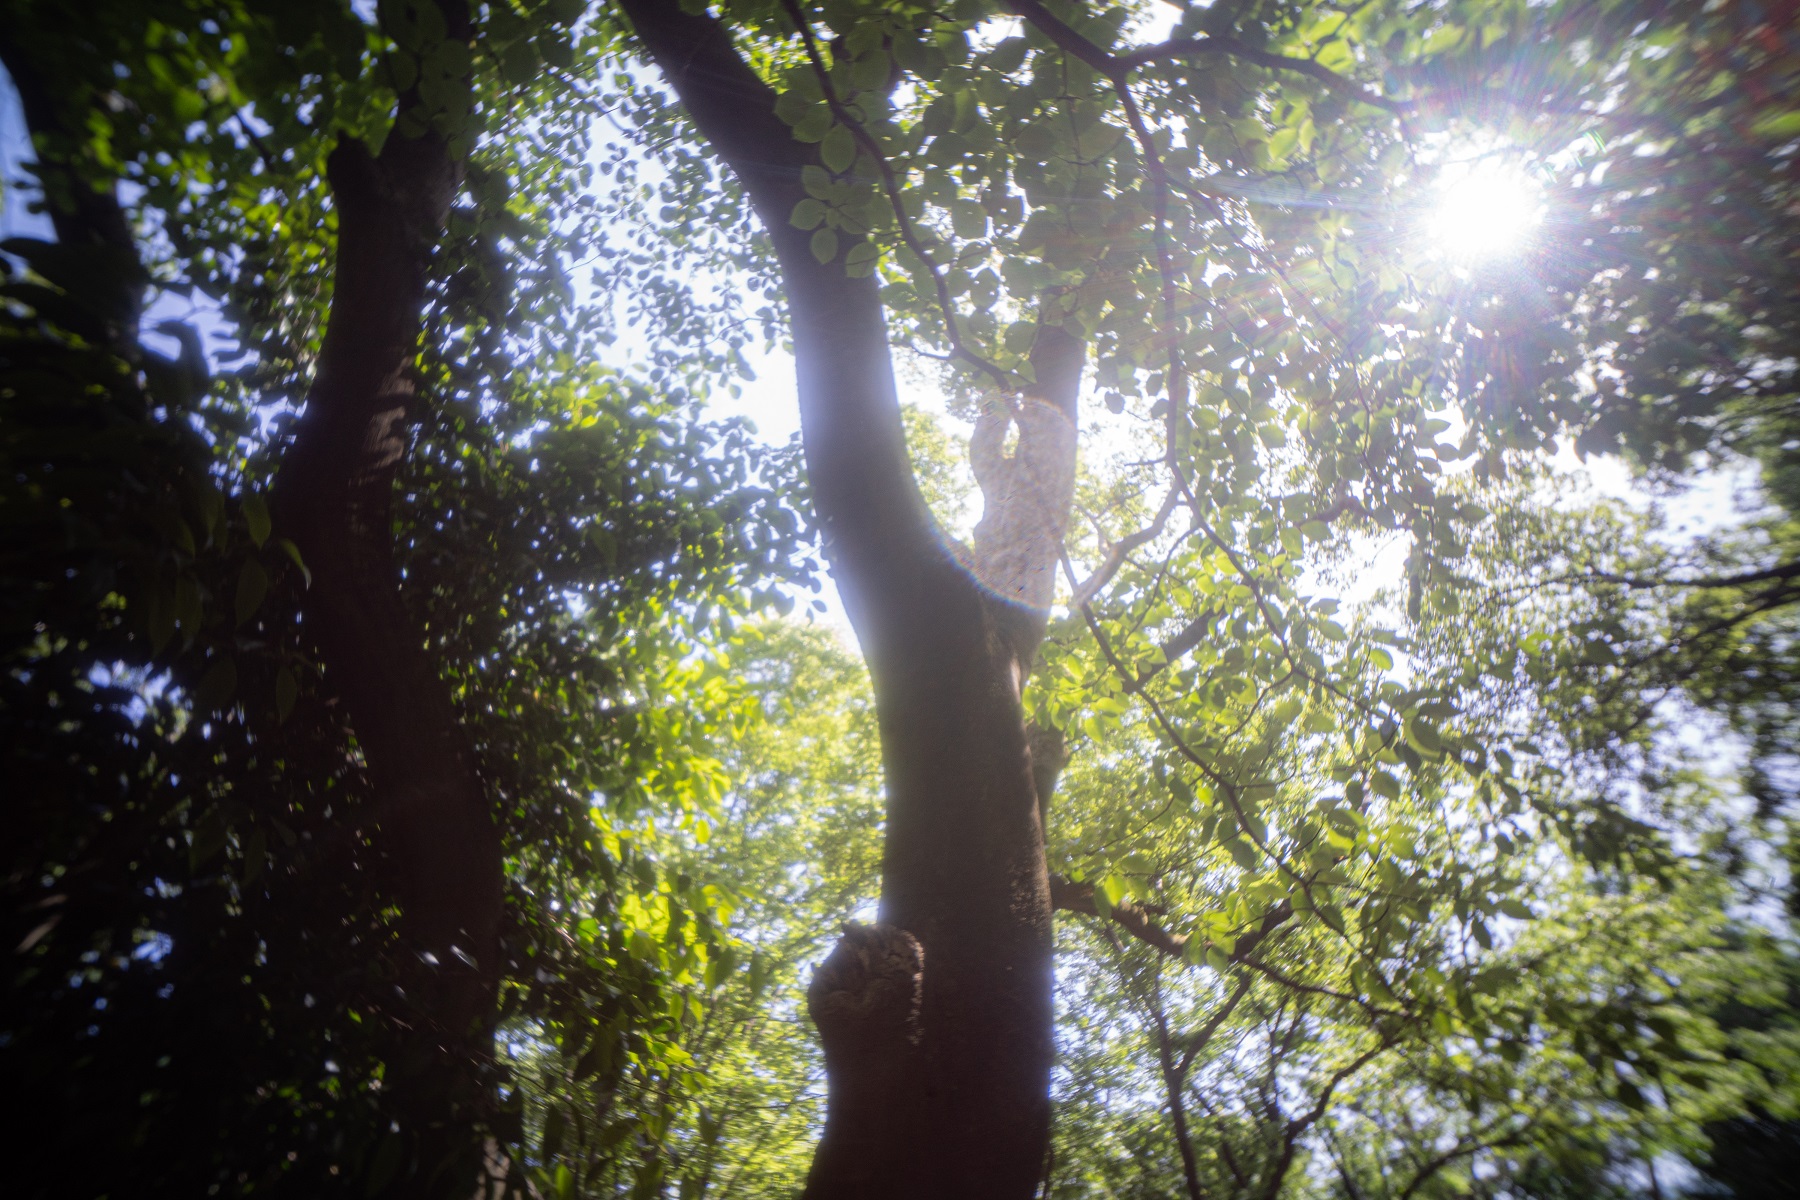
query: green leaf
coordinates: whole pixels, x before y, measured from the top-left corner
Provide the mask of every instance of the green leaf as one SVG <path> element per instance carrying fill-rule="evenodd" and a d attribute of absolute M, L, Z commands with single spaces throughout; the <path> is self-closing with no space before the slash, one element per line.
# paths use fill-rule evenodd
<path fill-rule="evenodd" d="M 821 160 L 832 172 L 843 173 L 854 164 L 856 156 L 856 142 L 849 128 L 841 124 L 836 124 L 826 133 L 820 145 Z"/>
<path fill-rule="evenodd" d="M 396 50 L 387 58 L 394 91 L 404 92 L 414 87 L 419 78 L 419 63 L 412 55 L 403 50 Z"/>
<path fill-rule="evenodd" d="M 268 850 L 268 835 L 264 829 L 258 828 L 253 830 L 244 843 L 240 882 L 246 886 L 252 885 L 260 876 L 266 865 Z"/>
<path fill-rule="evenodd" d="M 1094 886 L 1097 906 L 1103 897 L 1107 910 L 1114 908 L 1124 900 L 1128 890 L 1126 880 L 1117 874 L 1109 874 Z"/>
<path fill-rule="evenodd" d="M 236 626 L 241 626 L 251 618 L 260 607 L 267 593 L 269 580 L 266 572 L 259 562 L 253 559 L 247 559 L 240 568 L 234 602 Z"/>
<path fill-rule="evenodd" d="M 218 711 L 227 707 L 236 691 L 237 683 L 237 672 L 234 660 L 229 657 L 221 657 L 210 668 L 195 689 L 194 698 L 196 706 L 203 711 Z"/>
<path fill-rule="evenodd" d="M 871 91 L 879 89 L 888 81 L 891 69 L 887 54 L 878 50 L 858 59 L 852 63 L 850 77 L 853 88 L 859 91 Z"/>
<path fill-rule="evenodd" d="M 837 127 L 833 122 L 833 117 L 828 107 L 822 103 L 814 104 L 794 125 L 792 131 L 795 139 L 802 142 L 819 142 Z"/>
<path fill-rule="evenodd" d="M 1800 134 L 1800 109 L 1761 118 L 1752 128 L 1754 133 L 1759 136 L 1776 140 L 1784 140 Z"/>
<path fill-rule="evenodd" d="M 849 275 L 857 278 L 866 277 L 874 273 L 880 259 L 880 250 L 873 244 L 865 240 L 858 242 L 851 247 L 846 256 L 846 268 Z"/>
<path fill-rule="evenodd" d="M 431 48 L 421 64 L 421 74 L 428 72 L 445 79 L 459 79 L 467 75 L 472 68 L 472 60 L 469 46 L 465 43 L 454 39 L 447 38 Z"/>
<path fill-rule="evenodd" d="M 244 495 L 241 501 L 241 507 L 246 523 L 248 533 L 253 543 L 260 548 L 266 541 L 271 531 L 272 523 L 266 504 L 261 495 L 252 492 Z"/>
<path fill-rule="evenodd" d="M 142 610 L 153 656 L 159 654 L 173 637 L 176 625 L 174 594 L 173 588 L 158 579 L 148 587 L 142 599 Z"/>
<path fill-rule="evenodd" d="M 537 53 L 544 63 L 561 70 L 569 70 L 574 67 L 576 55 L 573 41 L 561 31 L 548 31 L 535 38 L 533 44 Z"/>
<path fill-rule="evenodd" d="M 1270 137 L 1267 143 L 1267 151 L 1272 163 L 1278 165 L 1283 164 L 1299 141 L 1299 129 L 1290 126 L 1275 131 Z"/>
<path fill-rule="evenodd" d="M 399 1172 L 404 1160 L 405 1142 L 399 1130 L 391 1130 L 382 1139 L 371 1161 L 365 1182 L 365 1196 L 372 1198 L 381 1195 Z"/>
<path fill-rule="evenodd" d="M 527 87 L 535 81 L 540 71 L 541 61 L 533 45 L 529 41 L 519 40 L 506 45 L 499 53 L 501 73 L 506 82 L 516 87 Z"/>
<path fill-rule="evenodd" d="M 950 206 L 953 229 L 958 237 L 970 239 L 980 238 L 986 234 L 988 217 L 980 205 L 972 201 L 959 199 L 952 202 Z"/>
<path fill-rule="evenodd" d="M 1257 869 L 1261 860 L 1259 851 L 1248 842 L 1234 836 L 1225 840 L 1224 847 L 1238 866 L 1247 871 Z"/>
<path fill-rule="evenodd" d="M 827 229 L 820 229 L 813 236 L 810 242 L 810 251 L 819 263 L 827 263 L 837 256 L 838 248 L 838 237 L 834 231 Z"/>
<path fill-rule="evenodd" d="M 281 538 L 276 541 L 279 547 L 302 572 L 303 582 L 309 588 L 313 579 L 310 570 L 305 564 L 298 547 L 291 539 Z"/>
<path fill-rule="evenodd" d="M 1412 716 L 1405 723 L 1405 738 L 1412 746 L 1423 754 L 1430 756 L 1440 756 L 1445 750 L 1440 736 L 1435 727 L 1421 717 Z"/>
<path fill-rule="evenodd" d="M 567 1118 L 561 1106 L 553 1104 L 548 1107 L 545 1119 L 541 1150 L 544 1160 L 554 1160 L 560 1153 L 567 1128 Z"/>
<path fill-rule="evenodd" d="M 820 200 L 809 197 L 797 202 L 790 217 L 791 224 L 800 229 L 807 230 L 817 228 L 825 221 L 828 209 Z"/>
<path fill-rule="evenodd" d="M 278 723 L 284 722 L 292 710 L 297 699 L 298 681 L 291 669 L 284 665 L 277 669 L 274 685 L 274 697 Z"/>

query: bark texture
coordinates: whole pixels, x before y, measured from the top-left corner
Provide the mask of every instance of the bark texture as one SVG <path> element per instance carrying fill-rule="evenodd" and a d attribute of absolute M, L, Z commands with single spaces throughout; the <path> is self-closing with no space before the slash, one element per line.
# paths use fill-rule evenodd
<path fill-rule="evenodd" d="M 277 529 L 297 543 L 311 576 L 304 612 L 326 670 L 326 683 L 343 701 L 375 786 L 378 839 L 400 909 L 401 951 L 394 1001 L 398 1059 L 390 1067 L 387 1100 L 407 1139 L 410 1160 L 395 1190 L 418 1196 L 468 1195 L 483 1149 L 469 1136 L 486 1115 L 501 949 L 502 849 L 487 794 L 445 686 L 427 652 L 423 632 L 402 604 L 392 527 L 392 490 L 405 455 L 430 258 L 460 179 L 460 165 L 437 134 L 409 137 L 394 133 L 376 158 L 358 140 L 342 140 L 327 162 L 339 227 L 332 305 L 313 386 L 276 484 Z"/>
<path fill-rule="evenodd" d="M 676 0 L 619 0 L 639 39 L 672 85 L 702 136 L 735 172 L 771 238 L 782 269 L 794 340 L 806 461 L 827 556 L 872 674 L 886 771 L 887 813 L 879 925 L 850 932 L 814 982 L 813 1007 L 825 1049 L 830 1090 L 826 1125 L 805 1192 L 808 1199 L 915 1197 L 1023 1200 L 1036 1190 L 1047 1148 L 1052 1050 L 1051 909 L 1038 800 L 1018 689 L 1043 628 L 1049 564 L 1040 561 L 1066 516 L 1082 346 L 1059 330 L 1045 330 L 1037 351 L 1039 386 L 1005 414 L 1020 426 L 1019 451 L 1004 457 L 992 423 L 982 436 L 988 510 L 973 561 L 939 535 L 914 480 L 905 448 L 884 316 L 874 279 L 848 277 L 842 258 L 821 265 L 789 218 L 815 150 L 795 141 L 773 110 L 776 96 L 746 65 L 717 20 L 683 11 Z M 897 1021 L 894 1004 L 916 969 L 917 1016 Z"/>
<path fill-rule="evenodd" d="M 467 1197 L 484 1149 L 470 1134 L 488 1108 L 492 1029 L 500 968 L 502 850 L 486 794 L 447 692 L 424 647 L 423 633 L 403 607 L 392 541 L 391 492 L 407 448 L 406 424 L 427 290 L 429 261 L 461 174 L 443 138 L 415 137 L 390 136 L 378 158 L 357 141 L 342 142 L 327 166 L 339 224 L 333 299 L 314 383 L 275 489 L 278 530 L 297 544 L 311 574 L 304 615 L 326 668 L 327 682 L 343 701 L 377 790 L 379 840 L 401 910 L 401 958 L 392 1011 L 398 1052 L 386 1080 L 390 1112 L 401 1124 L 411 1156 L 384 1194 Z M 116 258 L 122 286 L 109 333 L 122 356 L 137 358 L 143 275 L 127 215 L 110 187 L 98 188 L 72 164 L 48 152 L 39 164 L 58 241 Z M 2 21 L 0 60 L 16 82 L 30 130 L 53 145 L 81 122 Z M 450 0 L 441 5 L 453 36 L 468 36 L 467 7 Z"/>

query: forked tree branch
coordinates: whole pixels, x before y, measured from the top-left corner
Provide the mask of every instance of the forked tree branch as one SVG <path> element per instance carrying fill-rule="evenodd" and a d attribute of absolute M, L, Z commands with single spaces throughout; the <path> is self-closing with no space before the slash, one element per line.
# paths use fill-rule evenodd
<path fill-rule="evenodd" d="M 1156 918 L 1167 914 L 1160 906 L 1122 901 L 1108 906 L 1103 915 L 1138 940 L 1170 957 L 1186 958 L 1189 935 L 1172 933 L 1157 922 Z M 1270 909 L 1256 926 L 1237 937 L 1225 955 L 1232 963 L 1244 963 L 1270 935 L 1292 918 L 1294 910 L 1289 902 L 1284 900 Z M 1092 884 L 1075 882 L 1058 875 L 1050 875 L 1052 908 L 1057 910 L 1098 917 L 1102 915 Z"/>
<path fill-rule="evenodd" d="M 1159 536 L 1168 519 L 1180 500 L 1180 491 L 1172 487 L 1156 515 L 1148 525 L 1109 544 L 1106 548 L 1102 561 L 1086 579 L 1079 582 L 1070 579 L 1074 591 L 1069 607 L 1077 608 L 1091 601 L 1116 575 L 1132 551 Z"/>

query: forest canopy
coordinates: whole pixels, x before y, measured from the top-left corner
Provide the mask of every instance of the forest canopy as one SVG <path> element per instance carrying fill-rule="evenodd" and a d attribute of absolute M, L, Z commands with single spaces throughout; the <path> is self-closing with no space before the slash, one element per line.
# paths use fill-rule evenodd
<path fill-rule="evenodd" d="M 1800 9 L 1790 0 L 1213 0 L 825 0 L 3 1 L 0 64 L 18 130 L 0 221 L 0 721 L 9 835 L 0 841 L 0 1068 L 24 1103 L 2 1126 L 20 1196 L 1093 1197 L 1374 1200 L 1787 1195 L 1800 1150 L 1800 646 Z M 784 443 L 742 418 L 747 394 L 789 427 Z"/>

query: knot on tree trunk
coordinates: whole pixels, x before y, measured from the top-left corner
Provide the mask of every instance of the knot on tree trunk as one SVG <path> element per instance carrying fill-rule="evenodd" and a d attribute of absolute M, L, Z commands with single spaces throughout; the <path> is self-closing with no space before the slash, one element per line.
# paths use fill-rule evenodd
<path fill-rule="evenodd" d="M 913 1133 L 922 1118 L 920 1060 L 923 947 L 913 935 L 895 925 L 848 923 L 833 951 L 817 969 L 808 989 L 808 1008 L 819 1032 L 829 1086 L 825 1133 L 811 1169 L 805 1195 L 813 1200 L 853 1197 L 878 1200 L 923 1194 L 907 1182 L 915 1174 L 919 1149 Z"/>
<path fill-rule="evenodd" d="M 910 933 L 893 925 L 847 923 L 834 950 L 817 969 L 808 990 L 808 1009 L 818 1028 L 829 1066 L 874 1054 L 904 1050 L 916 1043 L 923 973 L 923 947 Z"/>

